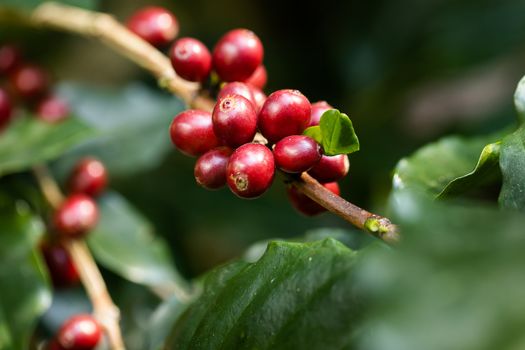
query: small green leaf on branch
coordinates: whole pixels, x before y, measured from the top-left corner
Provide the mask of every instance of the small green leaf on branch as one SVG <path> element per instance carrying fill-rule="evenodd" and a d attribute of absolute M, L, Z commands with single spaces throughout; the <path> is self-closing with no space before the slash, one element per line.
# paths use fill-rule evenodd
<path fill-rule="evenodd" d="M 304 135 L 311 137 L 319 143 L 322 147 L 325 155 L 332 156 L 340 154 L 349 154 L 359 150 L 359 140 L 354 130 L 352 122 L 346 114 L 342 113 L 335 109 L 326 111 L 322 116 L 319 125 L 307 128 L 304 132 Z"/>

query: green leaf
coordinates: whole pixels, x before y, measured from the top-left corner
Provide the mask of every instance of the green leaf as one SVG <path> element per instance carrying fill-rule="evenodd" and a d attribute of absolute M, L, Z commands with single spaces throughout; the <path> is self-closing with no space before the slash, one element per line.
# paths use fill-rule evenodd
<path fill-rule="evenodd" d="M 321 146 L 323 141 L 322 132 L 320 126 L 313 126 L 308 128 L 302 133 L 307 136 L 308 136 L 313 139 L 318 143 L 319 143 Z"/>
<path fill-rule="evenodd" d="M 31 10 L 44 3 L 48 0 L 3 0 L 0 4 L 0 8 L 5 7 L 16 9 L 27 10 Z M 88 9 L 95 9 L 98 4 L 98 0 L 54 0 L 54 2 L 60 3 L 73 6 L 80 7 Z"/>
<path fill-rule="evenodd" d="M 502 178 L 499 166 L 499 159 L 501 142 L 497 142 L 486 145 L 483 149 L 475 168 L 470 172 L 451 181 L 438 196 L 440 198 L 446 198 L 463 194 L 472 189 L 479 188 L 486 184 L 493 183 Z"/>
<path fill-rule="evenodd" d="M 322 241 L 307 243 L 272 242 L 263 256 L 256 263 L 237 262 L 217 269 L 206 276 L 202 295 L 181 317 L 174 327 L 170 342 L 172 348 L 195 349 L 336 349 L 348 347 L 352 339 L 359 310 L 354 299 L 355 293 L 351 279 L 356 253 L 329 237 Z"/>
<path fill-rule="evenodd" d="M 133 282 L 149 286 L 168 294 L 174 292 L 183 282 L 174 266 L 167 244 L 161 237 L 154 235 L 152 225 L 134 209 L 123 197 L 113 192 L 108 192 L 98 200 L 100 215 L 99 223 L 93 232 L 91 232 L 87 239 L 89 246 L 92 250 L 95 257 L 100 264 L 124 278 Z"/>
<path fill-rule="evenodd" d="M 525 210 L 525 127 L 521 128 L 504 138 L 501 145 L 500 166 L 503 179 L 503 182 L 499 198 L 499 203 L 502 208 L 521 210 Z"/>
<path fill-rule="evenodd" d="M 495 207 L 479 207 L 472 203 L 457 205 L 452 202 L 435 202 L 401 191 L 394 195 L 392 205 L 395 222 L 399 224 L 403 237 L 396 249 L 377 248 L 361 254 L 361 258 L 356 267 L 356 282 L 361 288 L 361 296 L 368 306 L 364 311 L 369 319 L 362 326 L 366 332 L 362 333 L 358 348 L 373 350 L 391 349 L 396 350 L 491 350 L 495 349 L 508 350 L 524 348 L 523 328 L 525 324 L 525 280 L 522 276 L 525 263 L 525 219 L 521 213 L 503 212 Z"/>
<path fill-rule="evenodd" d="M 332 156 L 340 154 L 349 154 L 359 150 L 359 141 L 355 132 L 350 118 L 345 114 L 338 111 L 338 110 L 333 109 L 324 112 L 320 120 L 319 126 L 314 126 L 306 129 L 304 134 L 314 139 L 322 146 L 324 153 L 329 156 Z"/>
<path fill-rule="evenodd" d="M 444 192 L 443 196 L 459 194 L 478 185 L 486 183 L 490 180 L 497 178 L 498 170 L 494 163 L 497 159 L 497 146 L 484 146 L 488 143 L 496 141 L 498 137 L 494 135 L 466 139 L 456 136 L 447 137 L 423 147 L 410 156 L 399 161 L 394 171 L 393 178 L 393 190 L 397 191 L 405 189 L 415 190 L 434 197 Z"/>
<path fill-rule="evenodd" d="M 74 84 L 62 84 L 59 89 L 60 94 L 69 101 L 79 117 L 86 123 L 100 132 L 100 137 L 91 140 L 87 143 L 82 144 L 61 160 L 57 167 L 59 173 L 67 173 L 80 156 L 87 155 L 96 156 L 105 163 L 111 175 L 115 177 L 126 176 L 152 168 L 158 165 L 168 153 L 174 150 L 169 137 L 169 126 L 174 116 L 185 107 L 177 98 L 140 84 L 133 84 L 118 90 L 85 86 Z"/>
<path fill-rule="evenodd" d="M 155 311 L 150 318 L 148 324 L 148 329 L 146 333 L 147 337 L 147 348 L 150 350 L 158 350 L 162 349 L 165 342 L 171 331 L 173 325 L 181 315 L 188 307 L 188 302 L 180 300 L 176 295 L 161 304 Z"/>
<path fill-rule="evenodd" d="M 21 171 L 29 168 L 35 164 L 51 160 L 58 157 L 93 133 L 91 129 L 78 119 L 71 117 L 58 124 L 51 124 L 43 122 L 35 118 L 24 117 L 22 118 L 16 118 L 0 136 L 0 175 Z"/>
<path fill-rule="evenodd" d="M 1 288 L 0 295 L 0 349 L 24 349 L 29 348 L 29 341 L 34 329 L 37 320 L 51 304 L 51 293 L 47 282 L 46 271 L 38 251 L 38 243 L 44 231 L 43 223 L 31 214 L 26 203 L 21 201 L 15 201 L 0 193 L 0 284 Z"/>

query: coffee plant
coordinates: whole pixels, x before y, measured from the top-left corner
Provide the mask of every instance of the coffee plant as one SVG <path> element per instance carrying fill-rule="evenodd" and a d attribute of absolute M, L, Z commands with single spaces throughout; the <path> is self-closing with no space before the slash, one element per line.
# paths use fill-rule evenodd
<path fill-rule="evenodd" d="M 424 146 L 398 161 L 392 174 L 387 203 L 374 213 L 347 201 L 342 187 L 356 167 L 353 158 L 364 145 L 382 143 L 388 146 L 403 141 L 366 134 L 357 139 L 360 123 L 324 100 L 314 101 L 297 89 L 283 88 L 267 89 L 273 71 L 265 63 L 264 39 L 245 27 L 225 31 L 214 42 L 190 36 L 178 14 L 157 5 L 138 9 L 125 20 L 97 11 L 95 0 L 58 1 L 0 0 L 0 26 L 7 28 L 0 46 L 0 349 L 88 350 L 93 349 L 361 349 L 366 350 L 525 349 L 525 313 L 523 268 L 525 263 L 525 78 L 518 85 L 513 99 L 519 120 L 475 136 L 447 136 Z M 229 210 L 233 226 L 243 226 L 267 207 L 280 212 L 280 200 L 296 210 L 285 212 L 286 221 L 299 221 L 308 228 L 313 217 L 328 212 L 340 228 L 326 227 L 282 239 L 252 239 L 245 251 L 195 277 L 185 269 L 179 241 L 164 232 L 176 237 L 179 217 L 190 216 L 210 230 L 222 230 L 213 222 Z M 110 50 L 143 69 L 157 86 L 134 83 L 114 90 L 59 80 L 54 75 L 62 66 L 39 62 L 39 55 L 11 33 L 21 31 L 37 36 L 74 34 L 102 43 L 98 50 Z M 175 167 L 169 180 L 155 177 L 157 167 L 172 153 L 186 166 Z M 212 240 L 210 250 L 194 253 L 198 260 L 223 248 Z M 167 227 L 149 220 L 159 210 L 170 221 Z M 215 191 L 194 192 L 198 198 L 183 195 L 187 186 Z M 366 171 L 372 179 L 379 163 L 371 159 Z M 140 204 L 140 192 L 158 205 Z M 214 195 L 226 191 L 232 200 L 227 202 Z M 128 176 L 143 173 L 125 186 Z M 172 213 L 174 200 L 182 204 Z M 231 204 L 244 201 L 241 210 Z"/>

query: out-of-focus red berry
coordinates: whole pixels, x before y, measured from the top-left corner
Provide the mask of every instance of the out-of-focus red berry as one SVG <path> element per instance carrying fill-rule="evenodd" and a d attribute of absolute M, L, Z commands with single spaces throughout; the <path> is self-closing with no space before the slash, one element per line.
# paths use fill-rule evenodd
<path fill-rule="evenodd" d="M 54 95 L 50 95 L 43 99 L 39 102 L 36 108 L 36 114 L 38 118 L 46 122 L 51 123 L 57 123 L 63 120 L 69 116 L 70 110 L 69 104 L 63 99 L 59 97 Z"/>
<path fill-rule="evenodd" d="M 174 14 L 164 8 L 151 6 L 139 10 L 132 15 L 128 20 L 127 25 L 128 29 L 155 47 L 163 47 L 167 45 L 176 38 L 179 31 L 179 24 Z"/>

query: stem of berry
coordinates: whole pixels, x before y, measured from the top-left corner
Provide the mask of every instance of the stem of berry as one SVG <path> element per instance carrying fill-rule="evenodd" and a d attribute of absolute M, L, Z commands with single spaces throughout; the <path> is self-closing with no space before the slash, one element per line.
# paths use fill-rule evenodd
<path fill-rule="evenodd" d="M 187 105 L 199 109 L 211 111 L 214 105 L 213 101 L 199 95 L 200 84 L 185 81 L 175 74 L 170 61 L 168 57 L 151 45 L 133 33 L 111 16 L 105 13 L 95 12 L 75 7 L 52 2 L 45 2 L 34 10 L 31 18 L 36 24 L 78 34 L 88 37 L 92 37 L 99 40 L 121 54 L 152 73 L 158 80 L 159 85 L 175 94 L 185 101 Z"/>
<path fill-rule="evenodd" d="M 399 241 L 399 235 L 397 226 L 391 223 L 389 219 L 369 212 L 347 201 L 341 197 L 334 194 L 305 172 L 301 174 L 300 179 L 295 179 L 291 181 L 292 185 L 309 197 L 330 211 L 334 213 L 358 228 L 362 229 L 374 236 L 388 243 L 395 243 Z"/>
<path fill-rule="evenodd" d="M 159 85 L 178 96 L 189 106 L 193 108 L 211 112 L 215 104 L 210 98 L 199 94 L 200 85 L 186 81 L 176 75 L 171 65 L 169 58 L 149 44 L 131 32 L 123 25 L 109 15 L 51 2 L 45 2 L 34 10 L 32 19 L 36 24 L 82 35 L 95 38 L 99 40 L 147 70 L 158 79 Z M 327 209 L 359 228 L 387 242 L 396 242 L 400 239 L 397 227 L 386 218 L 371 213 L 356 206 L 340 197 L 335 196 L 307 174 L 303 173 L 300 180 L 295 178 L 290 180 L 296 188 Z"/>
<path fill-rule="evenodd" d="M 113 302 L 105 284 L 104 280 L 87 246 L 83 240 L 79 239 L 73 239 L 65 241 L 65 246 L 78 270 L 82 283 L 91 301 L 93 308 L 95 317 L 105 329 L 112 350 L 125 350 L 119 324 L 120 316 L 120 312 L 117 306 Z M 63 201 L 64 197 L 55 181 L 45 165 L 41 165 L 33 167 L 33 172 L 44 196 L 53 209 L 57 209 Z"/>

